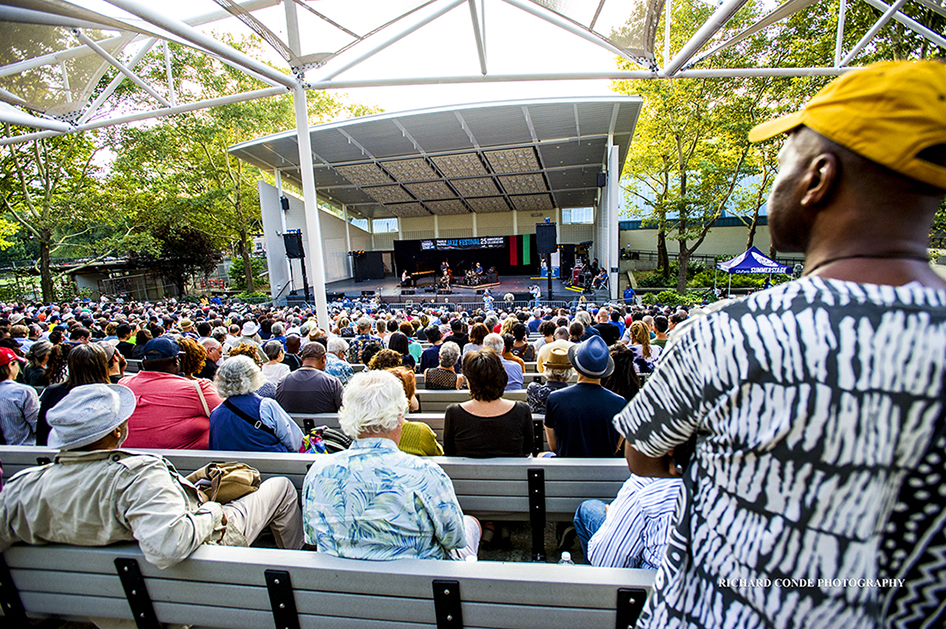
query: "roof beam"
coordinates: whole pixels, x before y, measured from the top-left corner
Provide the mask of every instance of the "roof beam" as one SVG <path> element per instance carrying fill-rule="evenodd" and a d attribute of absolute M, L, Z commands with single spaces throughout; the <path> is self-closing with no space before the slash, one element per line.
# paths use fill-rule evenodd
<path fill-rule="evenodd" d="M 166 107 L 171 107 L 171 103 L 166 99 L 155 91 L 150 85 L 139 77 L 132 71 L 78 29 L 74 29 L 73 32 L 78 39 L 94 51 L 114 67 L 122 74 Z"/>
<path fill-rule="evenodd" d="M 407 25 L 350 60 L 342 63 L 340 67 L 329 69 L 318 80 L 324 82 L 329 82 L 335 77 L 368 59 L 448 12 L 468 0 L 443 0 L 442 5 L 427 15 L 407 24 Z"/>
<path fill-rule="evenodd" d="M 184 22 L 166 17 L 158 10 L 140 4 L 132 0 L 106 0 L 107 2 L 124 10 L 187 41 L 193 45 L 212 52 L 220 57 L 231 61 L 241 67 L 249 69 L 256 73 L 287 87 L 292 88 L 296 85 L 296 81 L 291 77 L 224 44 L 202 33 Z"/>
<path fill-rule="evenodd" d="M 480 11 L 477 10 L 477 0 L 469 0 L 469 4 L 471 17 L 480 65 L 482 75 L 487 75 L 487 70 L 485 32 L 485 16 L 484 14 L 485 8 L 480 1 Z"/>
<path fill-rule="evenodd" d="M 893 19 L 898 22 L 937 45 L 946 49 L 946 38 L 941 34 L 935 32 L 901 12 L 898 12 L 893 15 Z M 886 11 L 891 7 L 881 0 L 863 0 L 878 10 Z"/>
<path fill-rule="evenodd" d="M 840 66 L 847 66 L 861 51 L 868 43 L 874 39 L 879 32 L 896 13 L 900 10 L 907 0 L 898 0 L 895 4 L 889 7 L 887 10 L 853 48 L 842 60 Z"/>
<path fill-rule="evenodd" d="M 749 0 L 726 0 L 700 28 L 660 73 L 661 77 L 670 78 L 677 74 L 698 51 L 732 18 L 734 14 L 746 4 Z"/>

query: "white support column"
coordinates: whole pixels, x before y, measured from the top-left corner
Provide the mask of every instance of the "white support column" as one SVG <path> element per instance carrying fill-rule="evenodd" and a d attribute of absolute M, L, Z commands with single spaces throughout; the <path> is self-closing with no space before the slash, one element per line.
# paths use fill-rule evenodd
<path fill-rule="evenodd" d="M 514 209 L 512 213 L 513 223 L 513 235 L 519 235 L 518 226 L 518 211 Z"/>
<path fill-rule="evenodd" d="M 619 269 L 619 223 L 620 177 L 619 146 L 612 145 L 609 152 L 608 167 L 609 172 L 607 189 L 608 195 L 608 227 L 607 256 L 609 268 L 610 296 L 612 300 L 618 299 L 618 272 L 611 272 L 611 268 Z"/>
<path fill-rule="evenodd" d="M 274 172 L 276 189 L 280 204 L 280 217 L 281 231 L 284 235 L 288 230 L 286 212 L 281 205 L 284 194 L 281 179 L 281 170 L 275 168 Z M 289 286 L 289 291 L 294 289 L 291 260 L 287 256 L 286 263 L 288 268 Z"/>
<path fill-rule="evenodd" d="M 319 325 L 327 328 L 329 320 L 327 307 L 324 266 L 319 208 L 317 202 L 307 110 L 307 96 L 305 90 L 297 84 L 293 90 L 301 175 L 302 179 L 309 250 L 306 260 L 309 270 L 309 279 L 313 287 L 316 310 Z"/>
<path fill-rule="evenodd" d="M 342 204 L 343 218 L 345 223 L 346 243 L 346 257 L 348 260 L 349 272 L 349 276 L 353 278 L 354 276 L 353 263 L 353 259 L 351 255 L 347 255 L 352 251 L 350 229 L 350 219 L 346 204 Z"/>
<path fill-rule="evenodd" d="M 433 217 L 434 221 L 434 238 L 439 238 L 439 215 L 435 214 L 434 215 Z"/>
<path fill-rule="evenodd" d="M 472 215 L 472 236 L 477 238 L 478 234 L 477 219 L 477 214 L 474 212 Z"/>

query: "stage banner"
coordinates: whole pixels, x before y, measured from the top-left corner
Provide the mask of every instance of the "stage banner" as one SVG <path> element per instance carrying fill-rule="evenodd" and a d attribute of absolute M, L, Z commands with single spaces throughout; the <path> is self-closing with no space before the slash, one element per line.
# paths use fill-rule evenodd
<path fill-rule="evenodd" d="M 532 262 L 531 255 L 533 235 L 527 234 L 516 236 L 509 236 L 510 266 L 529 266 Z"/>
<path fill-rule="evenodd" d="M 470 238 L 448 239 L 421 240 L 421 249 L 425 251 L 434 250 L 468 250 L 502 248 L 505 246 L 505 238 L 501 236 L 497 237 L 488 237 Z"/>

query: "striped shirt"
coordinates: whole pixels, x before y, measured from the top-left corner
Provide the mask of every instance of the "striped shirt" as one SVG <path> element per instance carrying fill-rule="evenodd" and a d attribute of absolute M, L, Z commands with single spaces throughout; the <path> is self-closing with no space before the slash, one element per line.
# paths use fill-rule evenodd
<path fill-rule="evenodd" d="M 638 452 L 657 458 L 695 434 L 698 438 L 693 462 L 688 468 L 667 555 L 658 572 L 656 586 L 639 621 L 639 627 L 885 627 L 880 601 L 884 591 L 877 587 L 850 588 L 835 585 L 833 579 L 875 579 L 886 570 L 878 551 L 905 475 L 918 466 L 935 433 L 943 427 L 946 368 L 946 292 L 913 285 L 894 287 L 807 278 L 761 292 L 701 319 L 662 358 L 646 384 L 614 423 Z M 779 579 L 795 579 L 794 586 L 778 587 Z"/>
<path fill-rule="evenodd" d="M 676 501 L 682 487 L 682 481 L 678 479 L 646 478 L 632 474 L 625 482 L 614 501 L 609 505 L 605 521 L 588 542 L 589 561 L 593 566 L 606 567 L 657 569 L 666 552 Z"/>

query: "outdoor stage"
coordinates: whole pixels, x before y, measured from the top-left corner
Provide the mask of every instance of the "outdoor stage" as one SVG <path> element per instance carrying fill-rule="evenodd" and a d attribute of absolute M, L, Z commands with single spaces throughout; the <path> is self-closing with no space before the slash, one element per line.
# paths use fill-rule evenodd
<path fill-rule="evenodd" d="M 438 295 L 436 291 L 428 292 L 432 287 L 429 282 L 423 282 L 421 286 L 409 290 L 415 290 L 414 295 L 402 295 L 399 277 L 391 276 L 381 280 L 367 280 L 359 282 L 350 279 L 327 283 L 326 290 L 327 294 L 342 293 L 351 298 L 362 296 L 362 292 L 376 292 L 385 300 L 407 301 L 441 301 L 447 296 L 451 302 L 477 300 L 483 299 L 479 292 L 488 286 L 493 297 L 499 302 L 506 293 L 512 292 L 518 301 L 532 299 L 528 289 L 536 283 L 542 291 L 541 299 L 548 299 L 548 280 L 544 278 L 535 278 L 528 276 L 499 276 L 499 283 L 484 286 L 466 287 L 454 286 L 450 295 Z M 570 300 L 580 294 L 566 289 L 565 285 L 557 278 L 552 278 L 553 300 Z"/>

